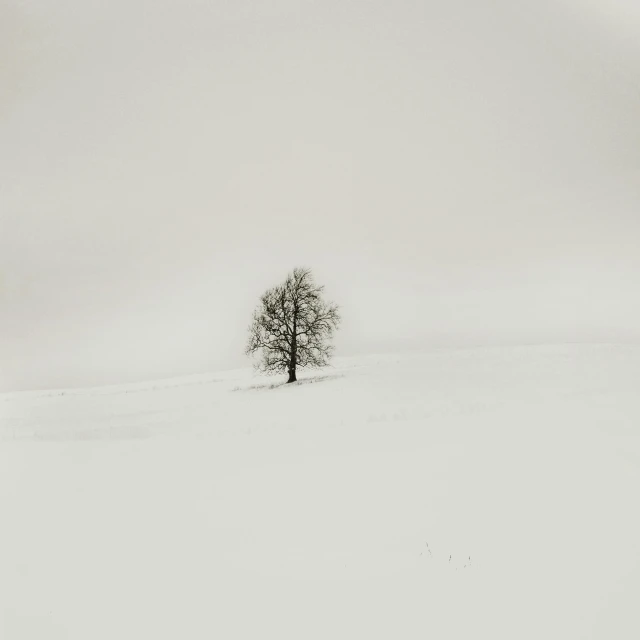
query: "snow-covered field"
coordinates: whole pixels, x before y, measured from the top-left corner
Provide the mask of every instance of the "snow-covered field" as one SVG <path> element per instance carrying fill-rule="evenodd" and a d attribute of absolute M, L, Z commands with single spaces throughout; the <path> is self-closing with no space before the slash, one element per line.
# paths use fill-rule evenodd
<path fill-rule="evenodd" d="M 341 638 L 631 639 L 640 638 L 640 347 L 625 345 L 569 346 L 444 350 L 422 354 L 338 360 L 334 369 L 305 375 L 296 386 L 238 371 L 120 387 L 0 395 L 0 639 L 83 640 L 209 638 L 335 639 Z"/>

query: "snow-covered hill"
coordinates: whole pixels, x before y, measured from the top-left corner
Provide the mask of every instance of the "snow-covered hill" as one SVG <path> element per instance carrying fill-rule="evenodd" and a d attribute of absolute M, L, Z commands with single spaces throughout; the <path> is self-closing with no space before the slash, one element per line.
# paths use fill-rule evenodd
<path fill-rule="evenodd" d="M 0 395 L 0 635 L 4 639 L 279 638 L 345 638 L 638 639 L 640 629 L 640 347 L 625 345 L 569 346 L 444 350 L 421 354 L 343 359 L 332 370 L 304 375 L 296 386 L 238 371 L 128 386 Z"/>

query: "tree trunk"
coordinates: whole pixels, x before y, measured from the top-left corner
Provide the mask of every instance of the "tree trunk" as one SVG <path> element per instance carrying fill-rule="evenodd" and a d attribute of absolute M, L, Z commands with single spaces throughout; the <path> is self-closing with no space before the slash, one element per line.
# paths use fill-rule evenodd
<path fill-rule="evenodd" d="M 297 382 L 296 373 L 297 349 L 297 338 L 296 334 L 297 330 L 297 311 L 294 307 L 293 324 L 293 329 L 291 347 L 291 355 L 289 367 L 289 376 L 288 383 Z"/>

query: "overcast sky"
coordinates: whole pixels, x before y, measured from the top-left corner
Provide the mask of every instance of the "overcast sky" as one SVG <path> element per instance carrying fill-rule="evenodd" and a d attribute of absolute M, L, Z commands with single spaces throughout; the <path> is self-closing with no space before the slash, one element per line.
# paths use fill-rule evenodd
<path fill-rule="evenodd" d="M 243 366 L 246 328 L 259 295 L 297 265 L 311 266 L 330 297 L 343 306 L 344 324 L 338 338 L 339 354 L 415 348 L 437 344 L 640 339 L 640 6 L 636 0 L 393 0 L 0 0 L 0 390 L 86 385 L 137 380 Z"/>

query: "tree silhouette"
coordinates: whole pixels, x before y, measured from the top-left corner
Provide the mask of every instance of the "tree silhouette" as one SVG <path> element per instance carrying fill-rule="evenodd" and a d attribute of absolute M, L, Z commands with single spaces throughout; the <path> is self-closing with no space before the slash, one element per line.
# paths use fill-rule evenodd
<path fill-rule="evenodd" d="M 318 368 L 327 365 L 333 352 L 330 340 L 340 321 L 338 306 L 323 300 L 322 295 L 324 288 L 315 284 L 311 271 L 306 268 L 296 268 L 287 277 L 284 283 L 270 289 L 263 294 L 250 326 L 246 354 L 251 356 L 259 352 L 261 357 L 255 368 L 266 373 L 288 372 L 288 383 L 296 382 L 296 367 Z"/>

